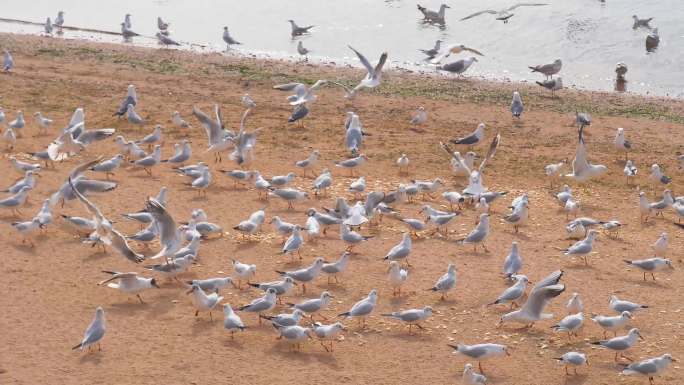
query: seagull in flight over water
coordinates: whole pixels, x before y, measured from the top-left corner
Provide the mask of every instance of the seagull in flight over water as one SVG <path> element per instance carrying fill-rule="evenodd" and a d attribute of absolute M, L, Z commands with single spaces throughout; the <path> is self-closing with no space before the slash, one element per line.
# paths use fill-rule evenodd
<path fill-rule="evenodd" d="M 518 3 L 510 7 L 498 11 L 494 10 L 485 10 L 474 13 L 461 19 L 461 21 L 469 19 L 484 14 L 492 14 L 496 15 L 496 20 L 501 20 L 505 23 L 508 23 L 509 19 L 515 15 L 511 11 L 517 8 L 524 6 L 544 6 L 549 4 L 543 3 Z"/>

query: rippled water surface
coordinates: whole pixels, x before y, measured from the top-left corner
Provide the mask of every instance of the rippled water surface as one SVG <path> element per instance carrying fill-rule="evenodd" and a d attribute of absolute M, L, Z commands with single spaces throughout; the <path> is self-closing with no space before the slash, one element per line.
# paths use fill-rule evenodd
<path fill-rule="evenodd" d="M 150 37 L 156 34 L 156 16 L 171 22 L 172 37 L 180 41 L 206 46 L 210 50 L 224 50 L 222 27 L 227 24 L 234 38 L 244 43 L 237 51 L 280 57 L 296 56 L 297 40 L 290 39 L 290 27 L 286 20 L 292 18 L 301 25 L 316 24 L 311 34 L 300 39 L 312 51 L 311 60 L 334 61 L 340 63 L 355 61 L 346 45 L 350 44 L 375 61 L 382 51 L 388 51 L 393 66 L 434 72 L 434 67 L 427 65 L 418 49 L 431 47 L 436 39 L 462 44 L 478 49 L 486 55 L 467 72 L 471 76 L 518 81 L 540 80 L 541 76 L 530 74 L 526 66 L 563 59 L 562 75 L 565 84 L 587 89 L 610 90 L 614 89 L 615 63 L 624 62 L 629 67 L 627 91 L 639 93 L 684 97 L 684 0 L 606 0 L 605 4 L 597 0 L 550 0 L 548 6 L 518 8 L 508 24 L 496 21 L 493 15 L 483 15 L 463 22 L 458 19 L 482 9 L 501 9 L 514 4 L 509 0 L 459 1 L 447 0 L 446 23 L 443 27 L 424 23 L 414 1 L 350 0 L 239 0 L 128 0 L 106 1 L 80 0 L 36 0 L 10 1 L 0 0 L 1 17 L 41 22 L 49 15 L 54 19 L 59 9 L 66 11 L 66 25 L 118 32 L 125 13 L 131 13 L 134 31 Z M 648 53 L 645 47 L 646 29 L 632 30 L 632 14 L 654 18 L 651 24 L 659 29 L 661 41 L 656 51 Z M 0 31 L 37 34 L 43 29 L 38 26 L 0 22 Z M 65 30 L 64 37 L 121 42 L 121 37 Z M 134 39 L 133 44 L 155 45 L 155 39 L 142 37 Z M 421 5 L 437 10 L 441 1 L 421 1 Z"/>

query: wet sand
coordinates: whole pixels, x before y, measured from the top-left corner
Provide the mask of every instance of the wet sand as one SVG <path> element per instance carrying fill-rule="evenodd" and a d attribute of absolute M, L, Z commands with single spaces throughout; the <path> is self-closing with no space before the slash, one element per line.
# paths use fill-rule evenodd
<path fill-rule="evenodd" d="M 493 204 L 492 227 L 487 254 L 452 242 L 472 229 L 477 213 L 466 209 L 449 228 L 449 238 L 429 237 L 415 241 L 405 296 L 393 299 L 382 258 L 405 230 L 399 221 L 386 217 L 379 228 L 363 231 L 375 237 L 358 247 L 340 284 L 328 285 L 324 276 L 309 287 L 306 298 L 327 289 L 337 296 L 324 315 L 331 317 L 346 310 L 372 288 L 379 289 L 379 305 L 364 331 L 348 320 L 349 330 L 331 355 L 315 342 L 305 343 L 302 351 L 294 354 L 267 324 L 259 326 L 254 314 L 241 315 L 249 328 L 232 339 L 222 327 L 220 310 L 197 318 L 181 284 L 160 278 L 162 289 L 143 292 L 144 304 L 117 291 L 95 285 L 106 276 L 100 270 L 144 271 L 117 255 L 102 253 L 79 242 L 60 220 L 59 214 L 86 215 L 76 200 L 54 210 L 55 221 L 46 235 L 37 237 L 35 249 L 24 246 L 8 223 L 17 220 L 8 211 L 0 213 L 0 243 L 5 246 L 1 308 L 0 381 L 4 384 L 108 384 L 209 383 L 264 384 L 272 382 L 378 384 L 459 382 L 466 357 L 452 355 L 447 343 L 499 342 L 511 347 L 512 356 L 485 362 L 484 368 L 491 384 L 645 384 L 647 379 L 621 376 L 611 352 L 593 348 L 588 342 L 601 338 L 601 330 L 589 320 L 589 313 L 609 314 L 607 303 L 611 293 L 651 306 L 631 322 L 646 338 L 629 351 L 630 358 L 641 359 L 667 353 L 683 359 L 681 301 L 674 300 L 684 291 L 682 266 L 683 232 L 671 224 L 674 213 L 639 224 L 638 185 L 654 196 L 646 177 L 648 165 L 658 162 L 674 180 L 671 189 L 680 196 L 684 185 L 674 157 L 684 147 L 682 101 L 566 90 L 553 99 L 539 88 L 463 79 L 433 78 L 392 71 L 377 92 L 363 93 L 353 104 L 344 100 L 339 89 L 322 89 L 303 128 L 285 123 L 291 112 L 283 93 L 271 89 L 273 84 L 295 80 L 313 81 L 322 77 L 351 83 L 362 76 L 360 70 L 210 55 L 0 34 L 0 46 L 11 48 L 18 66 L 12 75 L 1 74 L 0 104 L 11 119 L 18 108 L 26 112 L 28 124 L 14 151 L 23 160 L 26 153 L 43 149 L 67 122 L 74 108 L 85 106 L 87 128 L 113 127 L 128 138 L 143 138 L 156 122 L 165 125 L 164 159 L 172 153 L 172 144 L 187 136 L 193 141 L 193 160 L 210 162 L 215 182 L 201 198 L 165 165 L 155 168 L 152 180 L 144 172 L 126 168 L 116 172 L 117 190 L 91 197 L 123 233 L 134 233 L 139 227 L 120 218 L 120 214 L 143 208 L 145 196 L 154 196 L 162 185 L 170 187 L 169 210 L 179 220 L 186 220 L 194 208 L 205 208 L 211 221 L 222 225 L 225 235 L 202 243 L 198 263 L 183 279 L 222 276 L 231 271 L 230 258 L 258 264 L 257 281 L 275 280 L 277 271 L 307 265 L 316 255 L 335 260 L 345 248 L 335 228 L 319 241 L 305 244 L 301 263 L 279 255 L 279 239 L 268 224 L 256 242 L 244 242 L 232 227 L 264 205 L 269 219 L 275 215 L 303 225 L 306 207 L 331 207 L 335 196 L 353 197 L 346 191 L 351 179 L 331 162 L 347 157 L 342 145 L 344 112 L 355 109 L 370 135 L 363 150 L 371 160 L 362 170 L 368 182 L 367 191 L 393 189 L 411 179 L 443 178 L 449 190 L 462 190 L 466 180 L 450 176 L 449 160 L 436 143 L 471 132 L 480 121 L 488 123 L 487 142 L 497 130 L 502 136 L 502 146 L 485 172 L 485 184 L 492 190 L 507 190 L 509 195 Z M 219 102 L 229 129 L 237 129 L 242 109 L 239 97 L 247 91 L 259 105 L 247 123 L 250 130 L 262 126 L 253 167 L 268 176 L 286 174 L 313 149 L 321 150 L 321 165 L 333 169 L 335 187 L 328 198 L 300 203 L 291 211 L 281 200 L 259 201 L 255 191 L 234 190 L 232 182 L 217 170 L 237 168 L 231 163 L 214 165 L 211 154 L 204 154 L 205 135 L 190 111 L 195 104 L 206 110 Z M 542 166 L 574 156 L 576 132 L 572 126 L 575 109 L 591 111 L 594 118 L 587 140 L 591 162 L 609 165 L 608 175 L 583 187 L 573 186 L 582 206 L 581 215 L 627 223 L 617 240 L 600 235 L 589 265 L 562 257 L 556 249 L 573 243 L 565 238 L 565 214 L 555 205 Z M 513 240 L 519 241 L 525 264 L 523 270 L 534 282 L 553 270 L 564 269 L 567 292 L 551 303 L 554 320 L 543 321 L 527 332 L 511 326 L 494 327 L 507 308 L 489 305 L 506 286 L 499 272 Z M 99 154 L 113 155 L 117 147 L 110 140 L 93 146 L 79 156 L 43 172 L 20 219 L 27 220 L 39 210 L 41 202 L 60 185 L 72 167 Z M 628 269 L 622 260 L 650 257 L 650 246 L 663 230 L 670 234 L 669 258 L 674 259 L 675 271 L 644 283 L 640 272 Z M 565 314 L 564 304 L 575 290 L 583 296 L 586 321 L 579 338 L 571 342 L 549 328 Z M 72 351 L 98 306 L 104 306 L 109 327 L 100 352 L 89 354 Z M 378 314 L 427 304 L 436 310 L 423 332 L 408 336 L 406 329 Z M 637 186 L 627 186 L 612 143 L 616 127 L 624 127 L 636 150 L 629 154 L 639 167 Z M 140 101 L 138 111 L 150 124 L 141 129 L 111 116 L 130 84 L 136 84 Z M 501 219 L 511 199 L 525 191 L 531 196 L 531 219 L 518 235 Z M 568 378 L 553 359 L 572 349 L 587 352 L 592 366 L 579 369 L 581 375 Z M 450 263 L 458 266 L 458 285 L 446 302 L 427 290 Z M 260 295 L 259 291 L 230 289 L 221 293 L 234 308 Z M 39 110 L 56 121 L 50 136 L 39 137 L 31 115 Z M 508 106 L 512 90 L 520 89 L 527 109 L 520 121 L 511 118 Z M 441 197 L 397 206 L 403 217 L 416 217 L 423 202 L 448 209 Z M 412 111 L 422 104 L 431 116 L 418 132 L 407 125 Z M 674 363 L 657 384 L 677 384 L 684 380 L 679 363 Z M 172 128 L 170 115 L 176 109 L 194 126 L 186 132 Z M 6 160 L 0 163 L 2 186 L 8 186 L 19 176 Z M 400 176 L 394 162 L 402 152 L 411 158 L 410 175 Z M 285 302 L 298 302 L 304 298 L 298 289 L 284 297 Z M 297 177 L 293 185 L 310 190 L 311 179 Z"/>

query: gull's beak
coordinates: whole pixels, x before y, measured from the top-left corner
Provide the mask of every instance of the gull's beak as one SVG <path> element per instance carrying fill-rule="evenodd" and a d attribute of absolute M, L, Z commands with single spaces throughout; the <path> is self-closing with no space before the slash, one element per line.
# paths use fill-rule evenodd
<path fill-rule="evenodd" d="M 674 358 L 671 358 L 671 361 L 674 362 L 678 362 L 678 360 Z"/>
<path fill-rule="evenodd" d="M 511 354 L 508 350 L 508 348 L 505 348 L 504 351 L 507 356 L 511 356 Z"/>
<path fill-rule="evenodd" d="M 194 291 L 194 287 L 191 287 L 190 290 L 189 289 L 186 293 L 186 295 L 188 295 Z"/>
<path fill-rule="evenodd" d="M 642 341 L 646 339 L 640 334 L 638 334 L 639 337 Z"/>
<path fill-rule="evenodd" d="M 588 359 L 586 359 L 586 365 L 589 366 L 590 364 Z"/>

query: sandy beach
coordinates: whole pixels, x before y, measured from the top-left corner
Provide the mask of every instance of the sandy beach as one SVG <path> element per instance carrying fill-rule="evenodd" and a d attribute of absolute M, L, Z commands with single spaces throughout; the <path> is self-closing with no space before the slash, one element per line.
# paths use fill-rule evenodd
<path fill-rule="evenodd" d="M 62 184 L 72 167 L 101 153 L 112 157 L 118 151 L 112 140 L 98 143 L 80 155 L 43 171 L 20 218 L 0 211 L 0 243 L 5 247 L 2 266 L 0 384 L 344 384 L 459 383 L 464 364 L 472 360 L 453 354 L 447 343 L 500 343 L 510 346 L 511 355 L 483 363 L 490 384 L 568 385 L 646 384 L 648 379 L 621 375 L 612 353 L 588 344 L 602 338 L 602 330 L 589 320 L 589 313 L 612 314 L 607 304 L 611 294 L 650 305 L 630 323 L 646 337 L 626 354 L 637 360 L 669 353 L 684 360 L 684 231 L 672 225 L 674 212 L 640 223 L 638 189 L 646 191 L 650 200 L 657 199 L 647 177 L 651 163 L 659 163 L 673 180 L 669 187 L 677 195 L 684 194 L 684 174 L 677 168 L 676 155 L 684 151 L 684 101 L 612 93 L 560 91 L 556 98 L 535 85 L 487 82 L 389 71 L 377 91 L 365 92 L 351 103 L 343 98 L 340 88 L 323 88 L 302 127 L 286 123 L 292 108 L 272 85 L 296 80 L 311 83 L 320 78 L 351 84 L 363 76 L 360 69 L 2 34 L 0 46 L 13 52 L 17 69 L 12 74 L 0 74 L 0 106 L 12 120 L 17 109 L 27 116 L 27 126 L 12 153 L 25 160 L 28 153 L 43 150 L 66 125 L 75 107 L 85 107 L 87 128 L 112 127 L 129 139 L 141 139 L 157 123 L 164 125 L 163 159 L 173 154 L 173 143 L 189 137 L 193 146 L 193 162 L 203 160 L 211 165 L 214 183 L 201 198 L 167 164 L 154 169 L 150 179 L 142 170 L 120 169 L 113 178 L 119 185 L 111 192 L 90 197 L 124 234 L 132 234 L 140 228 L 120 215 L 142 209 L 147 196 L 154 196 L 162 185 L 170 188 L 168 210 L 179 220 L 186 220 L 194 208 L 204 208 L 210 221 L 223 226 L 224 236 L 201 242 L 198 264 L 183 279 L 225 276 L 231 273 L 230 258 L 258 265 L 256 281 L 269 281 L 278 278 L 274 271 L 308 265 L 317 255 L 335 261 L 345 248 L 335 228 L 322 239 L 304 245 L 302 262 L 278 254 L 281 240 L 267 223 L 256 241 L 244 241 L 232 227 L 258 208 L 266 207 L 267 222 L 273 215 L 303 225 L 306 207 L 332 207 L 336 196 L 353 197 L 346 189 L 353 179 L 333 163 L 349 156 L 343 145 L 345 111 L 354 110 L 360 115 L 367 136 L 364 151 L 370 162 L 362 168 L 369 191 L 394 189 L 412 179 L 442 178 L 447 186 L 434 196 L 396 207 L 403 217 L 417 218 L 424 202 L 448 210 L 448 204 L 441 198 L 441 191 L 461 190 L 468 180 L 452 176 L 448 156 L 437 143 L 471 133 L 480 121 L 487 124 L 487 144 L 498 131 L 502 144 L 485 173 L 487 188 L 509 193 L 492 205 L 492 232 L 486 253 L 454 242 L 472 230 L 478 216 L 472 208 L 463 211 L 450 227 L 448 237 L 431 236 L 415 240 L 405 295 L 393 298 L 382 257 L 399 241 L 406 227 L 398 219 L 384 217 L 382 225 L 362 232 L 374 237 L 358 247 L 338 285 L 319 277 L 304 296 L 299 288 L 284 297 L 285 303 L 319 295 L 325 289 L 337 296 L 324 314 L 331 319 L 373 289 L 379 289 L 378 309 L 368 320 L 368 329 L 358 329 L 355 321 L 345 321 L 349 329 L 331 354 L 313 340 L 294 353 L 268 324 L 258 325 L 255 314 L 242 314 L 248 329 L 233 338 L 223 329 L 220 310 L 213 313 L 213 323 L 205 312 L 196 318 L 184 285 L 159 277 L 161 288 L 142 293 L 145 302 L 96 284 L 107 277 L 100 270 L 145 271 L 116 255 L 81 244 L 58 214 L 86 216 L 77 200 L 54 208 L 55 220 L 46 234 L 36 237 L 36 247 L 25 246 L 8 223 L 18 220 L 30 220 L 44 199 Z M 248 129 L 262 128 L 252 168 L 270 176 L 293 172 L 295 161 L 305 158 L 314 148 L 321 152 L 320 168 L 331 167 L 335 186 L 328 197 L 297 204 L 291 211 L 282 200 L 259 201 L 253 187 L 238 189 L 218 170 L 238 167 L 227 160 L 215 165 L 212 154 L 206 154 L 206 134 L 191 113 L 193 106 L 210 111 L 215 102 L 221 105 L 228 129 L 238 129 L 243 108 L 239 97 L 248 92 L 259 106 L 247 121 Z M 593 114 L 586 139 L 591 162 L 605 164 L 609 170 L 604 177 L 583 186 L 572 185 L 582 207 L 580 215 L 626 223 L 617 239 L 601 234 L 587 265 L 565 257 L 557 250 L 575 242 L 565 238 L 565 215 L 542 173 L 546 163 L 573 159 L 577 137 L 573 114 L 578 110 Z M 500 271 L 512 241 L 518 241 L 524 260 L 523 270 L 533 282 L 562 268 L 567 290 L 548 307 L 555 318 L 537 323 L 531 330 L 495 326 L 508 306 L 487 306 L 507 287 Z M 642 273 L 624 264 L 623 259 L 641 259 L 653 256 L 650 246 L 663 231 L 671 236 L 668 256 L 675 266 L 673 272 L 642 282 Z M 585 326 L 573 341 L 549 328 L 566 314 L 564 305 L 573 292 L 580 292 L 585 306 Z M 108 330 L 100 352 L 89 354 L 71 350 L 79 342 L 98 305 L 107 311 Z M 401 324 L 380 316 L 380 313 L 430 305 L 436 312 L 424 325 L 425 330 L 410 336 Z M 130 84 L 135 84 L 140 99 L 137 110 L 150 123 L 141 128 L 112 116 Z M 623 126 L 634 147 L 629 156 L 640 169 L 634 185 L 625 184 L 622 156 L 612 146 L 616 128 Z M 511 200 L 526 191 L 530 200 L 530 221 L 516 233 L 502 218 Z M 443 301 L 427 289 L 445 272 L 448 262 L 458 266 L 458 287 Z M 587 352 L 591 365 L 568 377 L 554 359 L 570 349 Z M 255 289 L 230 289 L 221 293 L 233 308 L 248 303 L 262 293 Z M 509 104 L 513 90 L 522 93 L 526 111 L 520 120 L 510 118 Z M 20 177 L 2 152 L 0 185 L 3 189 Z M 48 136 L 38 136 L 33 112 L 40 111 L 56 121 Z M 684 383 L 680 362 L 656 379 L 656 385 Z M 425 106 L 430 118 L 418 129 L 407 124 L 417 106 Z M 395 162 L 403 152 L 412 160 L 409 175 L 399 175 Z M 170 115 L 176 109 L 193 127 L 176 130 L 170 122 Z M 297 177 L 293 185 L 311 192 L 311 178 Z M 154 243 L 150 250 L 134 245 L 147 256 L 159 249 Z"/>

